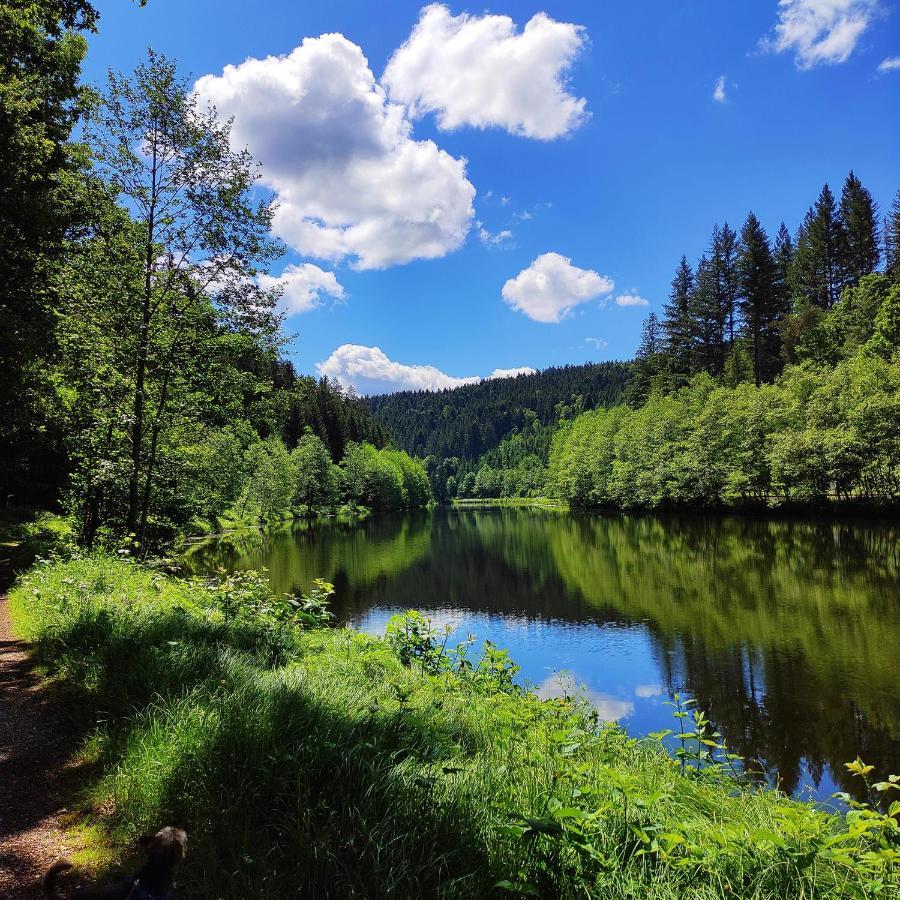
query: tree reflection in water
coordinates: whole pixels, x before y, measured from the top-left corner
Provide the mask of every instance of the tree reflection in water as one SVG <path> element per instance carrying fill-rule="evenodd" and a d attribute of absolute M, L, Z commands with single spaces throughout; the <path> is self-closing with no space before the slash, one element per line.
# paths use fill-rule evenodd
<path fill-rule="evenodd" d="M 197 545 L 187 557 L 194 571 L 266 567 L 277 591 L 306 590 L 317 576 L 336 584 L 335 611 L 341 621 L 358 623 L 375 612 L 409 608 L 437 611 L 464 631 L 478 624 L 481 636 L 506 643 L 531 679 L 540 684 L 559 663 L 553 652 L 570 638 L 585 642 L 586 654 L 577 675 L 614 710 L 660 702 L 654 685 L 634 685 L 634 700 L 615 700 L 623 668 L 611 672 L 609 634 L 640 636 L 630 652 L 643 655 L 664 692 L 683 691 L 695 696 L 737 753 L 763 762 L 791 792 L 805 779 L 819 785 L 826 771 L 843 790 L 856 790 L 842 764 L 858 754 L 883 774 L 900 770 L 900 681 L 897 677 L 896 647 L 900 645 L 900 547 L 896 525 L 727 517 L 577 516 L 561 511 L 497 507 L 443 510 L 235 535 Z M 540 637 L 521 641 L 522 622 Z M 641 722 L 624 721 L 625 726 L 640 731 Z"/>

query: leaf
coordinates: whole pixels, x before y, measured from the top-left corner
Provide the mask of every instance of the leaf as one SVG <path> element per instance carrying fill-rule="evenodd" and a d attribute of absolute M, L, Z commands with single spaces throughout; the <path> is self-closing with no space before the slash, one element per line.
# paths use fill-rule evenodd
<path fill-rule="evenodd" d="M 770 843 L 781 849 L 786 849 L 787 845 L 783 837 L 775 832 L 767 829 L 755 829 L 750 833 L 754 840 L 766 842 Z"/>

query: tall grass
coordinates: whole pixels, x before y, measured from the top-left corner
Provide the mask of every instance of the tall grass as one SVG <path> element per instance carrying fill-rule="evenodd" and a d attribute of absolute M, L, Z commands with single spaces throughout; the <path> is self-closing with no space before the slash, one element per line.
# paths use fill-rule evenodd
<path fill-rule="evenodd" d="M 476 897 L 509 894 L 549 897 L 690 898 L 885 897 L 898 889 L 898 830 L 894 819 L 866 808 L 841 817 L 735 780 L 715 766 L 698 773 L 669 758 L 656 742 L 630 739 L 616 727 L 603 725 L 575 700 L 542 701 L 511 686 L 500 655 L 499 670 L 426 665 L 420 655 L 397 652 L 397 644 L 344 629 L 284 627 L 270 617 L 233 614 L 215 589 L 157 574 L 125 560 L 98 557 L 42 564 L 24 577 L 11 596 L 16 624 L 35 644 L 38 658 L 93 721 L 80 753 L 94 764 L 84 800 L 88 814 L 115 847 L 128 847 L 138 833 L 167 824 L 183 825 L 191 832 L 192 846 L 179 883 L 181 896 L 226 898 L 343 897 Z"/>

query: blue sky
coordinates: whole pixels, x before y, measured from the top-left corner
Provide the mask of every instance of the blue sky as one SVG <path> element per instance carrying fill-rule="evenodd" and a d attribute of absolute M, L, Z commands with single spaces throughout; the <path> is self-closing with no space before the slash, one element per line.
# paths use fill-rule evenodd
<path fill-rule="evenodd" d="M 289 250 L 273 272 L 294 312 L 287 320 L 291 357 L 302 372 L 324 371 L 365 392 L 449 384 L 498 371 L 632 356 L 646 312 L 660 310 L 680 255 L 699 256 L 716 221 L 739 227 L 751 207 L 773 235 L 782 218 L 793 231 L 826 180 L 836 192 L 852 167 L 885 209 L 900 184 L 900 13 L 898 0 L 716 0 L 607 3 L 552 0 L 424 7 L 420 2 L 356 0 L 151 0 L 145 10 L 119 0 L 102 0 L 100 34 L 93 37 L 84 75 L 98 83 L 108 67 L 130 69 L 149 45 L 175 58 L 198 81 L 198 94 L 236 117 L 235 136 L 262 161 L 265 182 L 280 198 L 276 228 Z"/>

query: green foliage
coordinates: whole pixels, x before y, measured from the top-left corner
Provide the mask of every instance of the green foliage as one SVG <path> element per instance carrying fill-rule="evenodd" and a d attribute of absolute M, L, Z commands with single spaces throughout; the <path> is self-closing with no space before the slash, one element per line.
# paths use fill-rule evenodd
<path fill-rule="evenodd" d="M 439 391 L 408 391 L 368 398 L 367 402 L 374 415 L 384 424 L 399 447 L 412 455 L 429 460 L 433 495 L 440 501 L 453 498 L 445 495 L 447 479 L 452 475 L 458 485 L 467 474 L 476 472 L 484 461 L 491 468 L 499 468 L 497 462 L 487 458 L 507 438 L 517 433 L 527 434 L 535 420 L 540 426 L 553 427 L 561 420 L 584 410 L 612 404 L 620 400 L 630 374 L 628 363 L 608 362 L 575 366 L 553 367 L 537 373 L 510 378 L 489 379 L 477 384 Z"/>
<path fill-rule="evenodd" d="M 53 391 L 45 372 L 54 350 L 53 321 L 59 303 L 52 281 L 63 249 L 65 230 L 77 226 L 84 214 L 70 188 L 84 164 L 83 148 L 69 143 L 69 135 L 84 110 L 86 92 L 79 84 L 80 68 L 88 46 L 80 32 L 94 28 L 97 16 L 93 7 L 82 0 L 40 0 L 0 4 L 0 360 L 0 444 L 4 452 L 4 464 L 0 473 L 0 494 L 14 493 L 24 501 L 50 502 L 64 477 L 52 399 Z"/>
<path fill-rule="evenodd" d="M 90 762 L 89 808 L 104 811 L 103 832 L 125 847 L 152 822 L 179 821 L 191 831 L 192 851 L 180 873 L 179 888 L 185 897 L 308 896 L 482 896 L 496 890 L 542 896 L 711 900 L 724 894 L 759 898 L 891 896 L 898 884 L 898 828 L 889 811 L 853 801 L 847 815 L 829 814 L 746 782 L 693 746 L 684 762 L 666 755 L 655 740 L 635 741 L 613 726 L 601 725 L 585 700 L 575 697 L 540 702 L 533 694 L 510 688 L 508 659 L 490 650 L 482 667 L 436 664 L 436 642 L 421 616 L 394 623 L 391 643 L 340 629 L 282 627 L 250 612 L 260 591 L 253 578 L 232 589 L 252 597 L 241 618 L 226 617 L 214 589 L 161 576 L 131 563 L 98 558 L 40 566 L 21 583 L 12 597 L 16 618 L 56 677 L 67 679 L 73 705 L 87 714 L 83 757 Z M 683 746 L 717 744 L 700 712 L 691 715 Z M 865 782 L 873 793 L 891 794 L 897 778 Z M 855 760 L 853 771 L 868 780 L 872 769 Z M 402 658 L 408 644 L 427 650 Z"/>
<path fill-rule="evenodd" d="M 334 497 L 337 475 L 336 468 L 332 462 L 328 450 L 320 439 L 312 433 L 311 429 L 308 429 L 291 454 L 291 462 L 295 473 L 296 499 L 305 506 L 307 514 L 311 514 L 315 507 L 326 505 Z"/>
<path fill-rule="evenodd" d="M 749 502 L 766 504 L 860 499 L 891 503 L 900 495 L 900 360 L 897 325 L 900 291 L 887 276 L 875 274 L 846 289 L 840 302 L 820 316 L 796 351 L 804 363 L 787 369 L 774 384 L 754 386 L 740 376 L 719 386 L 706 375 L 696 375 L 688 386 L 668 395 L 654 393 L 640 409 L 617 408 L 586 413 L 557 434 L 550 457 L 549 478 L 553 491 L 576 506 L 655 507 Z"/>
<path fill-rule="evenodd" d="M 392 510 L 414 508 L 426 505 L 431 500 L 431 491 L 427 474 L 422 464 L 402 451 L 383 449 L 379 450 L 369 444 L 349 444 L 342 465 L 346 501 L 353 506 L 361 505 L 376 510 Z"/>

